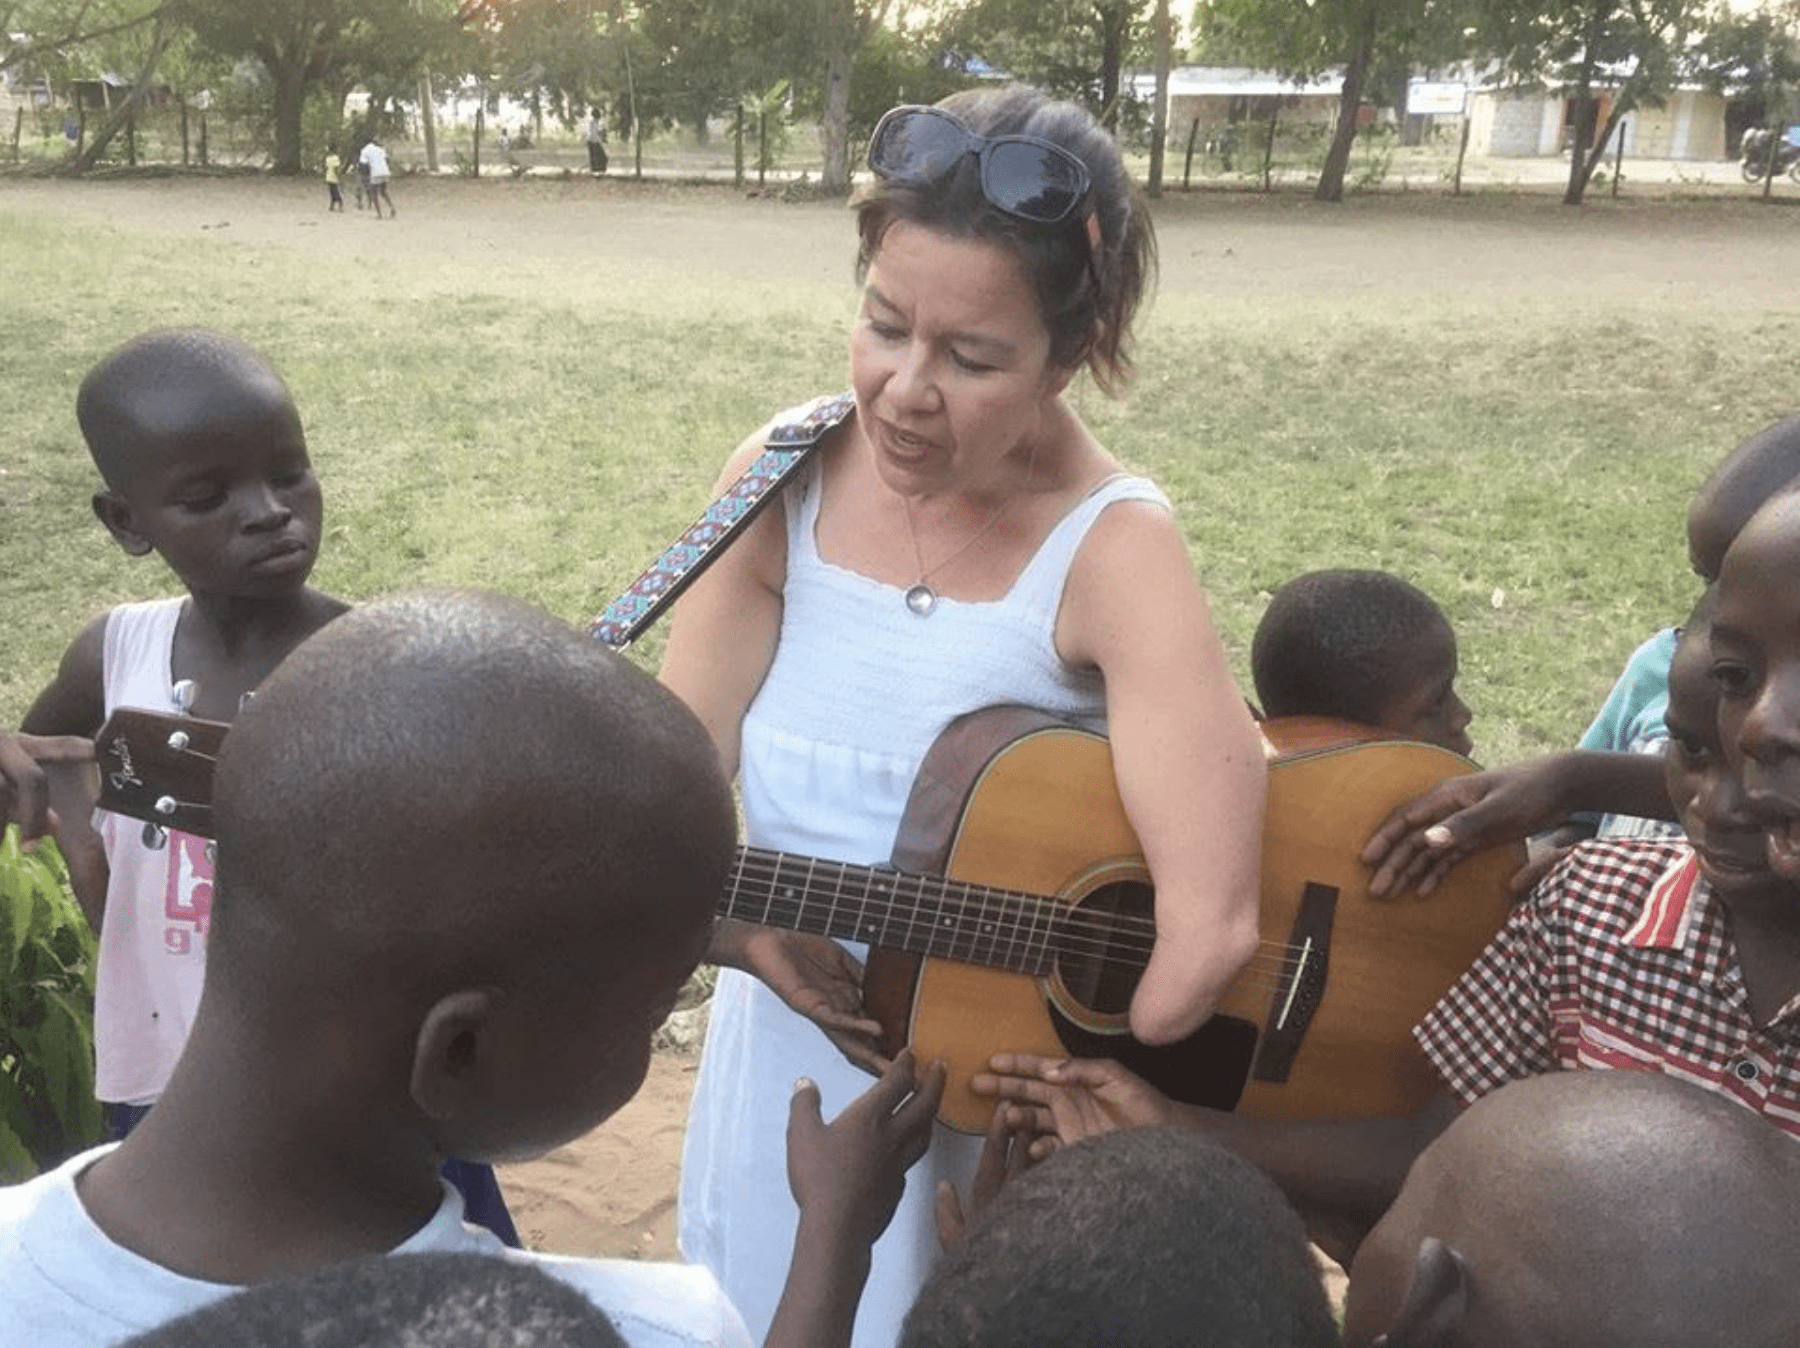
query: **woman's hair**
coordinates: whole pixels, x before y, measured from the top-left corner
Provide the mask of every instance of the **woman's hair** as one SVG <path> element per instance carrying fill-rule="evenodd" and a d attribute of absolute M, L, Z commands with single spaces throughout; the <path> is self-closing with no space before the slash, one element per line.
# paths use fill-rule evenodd
<path fill-rule="evenodd" d="M 1028 134 L 1065 148 L 1086 166 L 1091 184 L 1087 197 L 1064 219 L 1050 225 L 1018 218 L 989 203 L 983 191 L 977 156 L 965 154 L 945 176 L 927 183 L 905 183 L 878 178 L 858 203 L 858 277 L 864 276 L 893 224 L 906 221 L 951 235 L 1000 243 L 1016 256 L 1034 287 L 1051 339 L 1051 361 L 1068 368 L 1086 365 L 1103 391 L 1117 393 L 1130 375 L 1131 322 L 1155 270 L 1155 235 L 1142 198 L 1128 176 L 1116 141 L 1082 108 L 1024 85 L 957 93 L 936 104 L 983 137 Z M 1090 245 L 1090 217 L 1099 228 L 1099 246 Z"/>

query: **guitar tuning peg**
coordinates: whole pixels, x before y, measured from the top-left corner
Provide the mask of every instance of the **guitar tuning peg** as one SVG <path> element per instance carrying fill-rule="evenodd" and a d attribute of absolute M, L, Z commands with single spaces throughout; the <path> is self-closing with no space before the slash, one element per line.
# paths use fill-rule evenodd
<path fill-rule="evenodd" d="M 185 716 L 190 713 L 198 692 L 197 683 L 191 679 L 179 679 L 171 687 L 171 698 L 177 710 Z"/>
<path fill-rule="evenodd" d="M 160 851 L 166 846 L 168 837 L 167 832 L 163 827 L 153 822 L 146 822 L 143 827 L 141 835 L 142 844 L 147 849 L 153 851 Z"/>
<path fill-rule="evenodd" d="M 184 750 L 189 746 L 190 738 L 187 732 L 178 730 L 170 733 L 167 740 L 167 744 L 169 748 L 178 752 Z"/>
<path fill-rule="evenodd" d="M 209 865 L 216 868 L 217 860 L 217 842 L 208 840 L 204 849 L 204 854 Z"/>

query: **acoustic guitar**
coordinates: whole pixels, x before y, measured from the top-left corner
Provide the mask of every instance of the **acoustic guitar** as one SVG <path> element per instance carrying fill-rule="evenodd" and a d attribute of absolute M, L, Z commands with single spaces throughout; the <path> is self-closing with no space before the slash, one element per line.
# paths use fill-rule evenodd
<path fill-rule="evenodd" d="M 751 847 L 740 848 L 717 911 L 724 916 L 869 944 L 865 997 L 890 1054 L 909 1042 L 923 1060 L 944 1059 L 951 1075 L 939 1118 L 963 1132 L 985 1130 L 994 1105 L 968 1088 L 994 1051 L 1115 1057 L 1177 1100 L 1272 1117 L 1410 1113 L 1435 1090 L 1435 1077 L 1409 1031 L 1476 956 L 1508 912 L 1507 878 L 1523 863 L 1522 847 L 1498 848 L 1462 863 L 1430 898 L 1372 899 L 1359 849 L 1393 807 L 1472 765 L 1453 753 L 1420 743 L 1374 740 L 1359 726 L 1309 720 L 1264 723 L 1271 754 L 1258 951 L 1206 1024 L 1179 1044 L 1150 1048 L 1130 1036 L 1125 1012 L 1154 940 L 1150 878 L 1116 792 L 1107 740 L 1021 707 L 996 707 L 959 719 L 934 744 L 914 785 L 890 869 L 848 865 Z M 210 838 L 212 767 L 227 725 L 120 708 L 97 736 L 101 808 Z"/>

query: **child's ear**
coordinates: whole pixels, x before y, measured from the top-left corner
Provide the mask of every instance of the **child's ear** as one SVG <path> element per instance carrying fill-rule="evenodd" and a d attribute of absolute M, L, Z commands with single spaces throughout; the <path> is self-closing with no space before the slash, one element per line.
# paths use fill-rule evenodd
<path fill-rule="evenodd" d="M 1460 1253 L 1433 1237 L 1423 1237 L 1415 1258 L 1413 1276 L 1405 1299 L 1389 1331 L 1374 1342 L 1387 1348 L 1449 1348 L 1468 1308 L 1468 1269 Z"/>
<path fill-rule="evenodd" d="M 468 1114 L 477 1103 L 484 1077 L 484 1054 L 489 1046 L 491 1023 L 504 1001 L 501 993 L 493 987 L 463 989 L 442 997 L 428 1009 L 416 1034 L 409 1090 L 413 1100 L 426 1116 L 440 1124 Z"/>
<path fill-rule="evenodd" d="M 108 489 L 95 494 L 92 499 L 92 508 L 96 516 L 127 554 L 134 556 L 143 556 L 152 552 L 153 544 L 132 528 L 132 518 L 129 504 L 114 491 Z"/>

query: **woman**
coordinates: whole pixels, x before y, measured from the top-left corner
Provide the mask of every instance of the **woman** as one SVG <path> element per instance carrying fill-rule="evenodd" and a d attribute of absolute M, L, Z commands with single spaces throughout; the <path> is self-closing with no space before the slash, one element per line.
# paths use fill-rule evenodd
<path fill-rule="evenodd" d="M 932 108 L 895 108 L 870 142 L 876 184 L 858 208 L 862 297 L 849 354 L 855 405 L 783 496 L 681 601 L 662 675 L 702 718 L 741 785 L 751 843 L 855 863 L 885 863 L 919 761 L 954 716 L 995 703 L 1023 703 L 1110 731 L 1120 794 L 1156 882 L 1157 946 L 1130 1009 L 1138 1038 L 1165 1043 L 1196 1027 L 1254 946 L 1264 769 L 1259 740 L 1233 680 L 1176 522 L 1153 484 L 1130 476 L 1097 444 L 1062 395 L 1084 365 L 1107 390 L 1126 375 L 1131 321 L 1154 256 L 1150 226 L 1114 144 L 1084 111 L 1022 87 L 957 95 Z M 714 1269 L 756 1333 L 767 1327 L 793 1222 L 781 1155 L 787 1096 L 797 1075 L 819 1081 L 829 1114 L 867 1083 L 854 1066 L 878 1062 L 855 955 L 822 938 L 722 922 L 712 953 L 722 972 L 684 1155 L 681 1236 L 685 1255 Z M 875 1258 L 856 1342 L 889 1345 L 936 1249 L 930 1208 L 938 1179 L 964 1180 L 980 1142 L 940 1130 Z M 739 448 L 724 475 L 733 480 L 764 442 L 760 431 Z"/>

